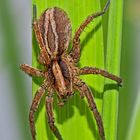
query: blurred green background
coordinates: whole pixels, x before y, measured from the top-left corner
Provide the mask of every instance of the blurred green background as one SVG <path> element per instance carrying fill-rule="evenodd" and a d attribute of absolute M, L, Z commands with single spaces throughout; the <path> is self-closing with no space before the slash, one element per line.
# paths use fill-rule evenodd
<path fill-rule="evenodd" d="M 32 10 L 31 5 L 31 1 L 25 0 L 3 0 L 5 1 L 0 0 L 0 140 L 29 140 L 31 139 L 28 122 L 28 113 L 31 102 L 31 79 L 19 70 L 19 64 L 24 63 L 31 64 L 31 12 Z M 120 91 L 118 123 L 118 140 L 140 140 L 140 132 L 139 134 L 140 126 L 140 87 L 139 88 L 140 80 L 140 73 L 139 75 L 140 67 L 140 38 L 139 40 L 140 34 L 140 0 L 125 0 L 124 3 L 123 29 L 122 42 L 122 49 L 121 72 L 121 76 L 123 79 L 123 86 Z"/>

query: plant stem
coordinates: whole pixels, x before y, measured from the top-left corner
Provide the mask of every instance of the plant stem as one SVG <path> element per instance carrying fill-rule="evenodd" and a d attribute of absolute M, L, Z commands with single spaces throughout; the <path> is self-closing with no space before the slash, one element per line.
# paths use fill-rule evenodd
<path fill-rule="evenodd" d="M 119 76 L 120 71 L 120 67 L 121 49 L 122 31 L 122 26 L 123 8 L 123 1 L 121 0 L 112 0 L 110 6 L 109 16 L 108 31 L 107 49 L 106 62 L 106 70 L 110 72 Z M 117 128 L 118 110 L 118 98 L 119 94 L 118 90 L 119 90 L 117 85 L 112 81 L 107 79 L 106 82 L 104 95 L 103 100 L 103 118 L 105 129 L 106 139 L 109 140 L 116 140 L 117 138 Z"/>

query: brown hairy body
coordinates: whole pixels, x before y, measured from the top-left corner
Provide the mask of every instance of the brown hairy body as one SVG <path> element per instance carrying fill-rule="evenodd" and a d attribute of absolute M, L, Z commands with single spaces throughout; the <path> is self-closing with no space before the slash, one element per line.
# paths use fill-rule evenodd
<path fill-rule="evenodd" d="M 80 26 L 77 30 L 74 36 L 73 41 L 73 46 L 69 53 L 67 50 L 72 37 L 71 34 L 72 30 L 71 29 L 71 24 L 69 19 L 66 13 L 61 9 L 56 7 L 45 10 L 38 20 L 34 18 L 33 27 L 40 50 L 39 61 L 40 64 L 44 65 L 45 69 L 44 71 L 31 67 L 26 64 L 22 64 L 20 67 L 23 71 L 31 76 L 44 77 L 44 81 L 40 87 L 37 91 L 33 100 L 32 103 L 29 116 L 30 126 L 33 140 L 35 140 L 36 133 L 35 128 L 34 115 L 37 110 L 41 100 L 41 99 L 47 89 L 46 103 L 46 107 L 48 122 L 51 129 L 56 137 L 60 140 L 62 140 L 62 137 L 54 123 L 53 106 L 53 96 L 56 92 L 59 101 L 58 105 L 63 106 L 65 100 L 66 100 L 78 90 L 82 97 L 86 97 L 90 108 L 96 120 L 99 131 L 100 137 L 101 135 L 102 140 L 106 140 L 105 139 L 104 129 L 102 119 L 95 104 L 92 92 L 86 84 L 79 77 L 79 75 L 88 74 L 99 74 L 103 76 L 111 79 L 115 81 L 120 85 L 122 81 L 121 78 L 107 72 L 107 71 L 96 68 L 91 67 L 87 67 L 81 68 L 77 67 L 77 63 L 80 57 L 80 36 L 83 31 L 90 22 L 95 18 L 104 14 L 108 7 L 110 1 L 108 1 L 106 5 L 102 11 L 91 15 L 87 17 L 87 18 Z"/>

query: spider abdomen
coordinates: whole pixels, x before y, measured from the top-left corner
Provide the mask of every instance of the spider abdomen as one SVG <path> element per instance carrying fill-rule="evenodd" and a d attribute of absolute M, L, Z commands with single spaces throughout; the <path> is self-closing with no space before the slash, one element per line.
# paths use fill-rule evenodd
<path fill-rule="evenodd" d="M 66 13 L 62 10 L 59 8 L 55 7 L 53 8 L 52 8 L 45 10 L 38 21 L 38 24 L 41 31 L 41 35 L 43 40 L 43 42 L 47 50 L 47 51 L 51 57 L 52 58 L 56 58 L 56 56 L 62 54 L 68 48 L 71 37 L 71 24 L 69 19 Z"/>

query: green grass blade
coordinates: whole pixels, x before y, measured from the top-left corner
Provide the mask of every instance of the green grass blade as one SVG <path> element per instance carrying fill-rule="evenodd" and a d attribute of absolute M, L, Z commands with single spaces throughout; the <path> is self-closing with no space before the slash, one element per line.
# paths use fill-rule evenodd
<path fill-rule="evenodd" d="M 108 33 L 107 47 L 106 66 L 106 70 L 110 72 L 119 76 L 120 70 L 120 66 L 121 48 L 122 30 L 122 24 L 123 6 L 123 1 L 121 0 L 111 0 L 111 2 L 109 14 Z M 107 79 L 106 81 L 104 97 L 103 98 L 103 119 L 105 128 L 106 138 L 108 140 L 116 140 L 117 138 L 117 128 L 118 110 L 118 87 L 113 81 Z"/>
<path fill-rule="evenodd" d="M 55 98 L 54 108 L 56 125 L 60 131 L 64 139 L 65 140 L 76 140 L 80 139 L 85 140 L 89 139 L 96 140 L 100 138 L 98 131 L 94 118 L 90 110 L 86 101 L 80 99 L 80 98 L 77 92 L 76 95 L 68 100 L 64 107 L 60 108 L 57 106 L 57 102 Z M 101 17 L 94 20 L 94 22 L 90 24 L 81 37 L 81 43 L 82 49 L 81 58 L 79 63 L 80 67 L 87 66 L 92 66 L 102 68 L 104 68 L 104 54 L 103 33 L 102 22 Z M 43 0 L 41 1 L 37 0 L 33 0 L 33 4 L 37 5 L 37 12 L 38 18 L 42 12 L 47 8 L 56 6 L 61 8 L 65 10 L 70 18 L 72 25 L 73 35 L 80 24 L 88 15 L 92 13 L 100 10 L 100 4 L 98 1 L 94 0 L 83 1 L 79 0 L 69 0 L 65 1 L 59 0 Z M 45 115 L 44 98 L 36 116 L 36 122 L 37 140 L 54 140 L 56 139 L 53 135 L 48 126 L 47 120 Z M 104 85 L 104 78 L 99 76 L 94 76 L 91 75 L 87 76 L 83 76 L 81 77 L 91 88 L 94 93 L 96 103 L 98 108 L 101 113 L 102 111 L 102 96 Z M 35 38 L 33 34 L 33 67 L 41 67 L 37 61 L 38 46 Z M 33 79 L 33 95 L 34 95 L 41 82 L 41 79 Z"/>
<path fill-rule="evenodd" d="M 139 134 L 140 126 L 140 95 L 139 97 L 140 91 L 140 87 L 139 89 L 135 103 L 134 107 L 134 111 L 133 109 L 132 114 L 133 114 L 131 119 L 130 122 L 129 127 L 127 128 L 129 128 L 127 133 L 126 136 L 126 140 L 138 140 L 140 137 L 140 132 Z"/>

